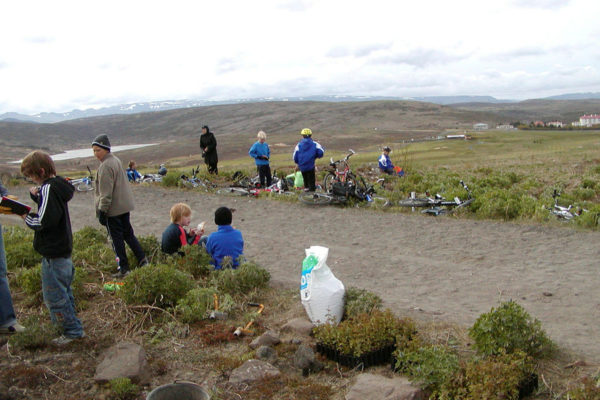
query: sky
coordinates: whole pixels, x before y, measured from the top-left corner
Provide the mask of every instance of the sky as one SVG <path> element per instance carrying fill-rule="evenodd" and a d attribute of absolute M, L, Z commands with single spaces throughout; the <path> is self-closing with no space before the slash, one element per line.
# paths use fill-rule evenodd
<path fill-rule="evenodd" d="M 15 112 L 26 114 L 67 111 L 149 101 L 194 99 L 203 100 L 330 95 L 421 97 L 426 96 L 489 95 L 501 99 L 523 100 L 567 93 L 600 92 L 600 2 L 596 0 L 430 0 L 416 1 L 394 0 L 220 0 L 216 1 L 92 0 L 28 0 L 4 2 L 0 5 L 0 113 Z"/>

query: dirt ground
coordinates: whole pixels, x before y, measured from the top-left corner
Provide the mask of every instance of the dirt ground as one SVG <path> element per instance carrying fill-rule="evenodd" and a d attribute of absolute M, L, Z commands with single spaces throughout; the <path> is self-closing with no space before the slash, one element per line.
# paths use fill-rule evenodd
<path fill-rule="evenodd" d="M 501 301 L 514 299 L 539 320 L 551 338 L 563 348 L 578 354 L 589 363 L 600 363 L 600 301 L 599 297 L 600 275 L 598 268 L 600 232 L 577 232 L 569 228 L 459 219 L 451 217 L 435 217 L 330 206 L 313 208 L 300 203 L 257 199 L 223 197 L 218 195 L 150 186 L 138 186 L 133 189 L 137 200 L 131 221 L 138 235 L 155 234 L 158 238 L 169 223 L 169 209 L 175 202 L 187 202 L 194 211 L 192 226 L 205 220 L 207 233 L 214 231 L 213 214 L 216 208 L 223 205 L 235 208 L 233 225 L 242 231 L 245 241 L 245 254 L 270 271 L 274 285 L 291 288 L 299 286 L 304 249 L 312 245 L 326 246 L 330 249 L 328 263 L 334 274 L 348 287 L 353 286 L 367 289 L 381 296 L 387 306 L 399 314 L 431 321 L 448 321 L 470 326 L 481 313 L 487 312 Z M 99 226 L 94 218 L 93 193 L 77 193 L 70 203 L 71 219 L 75 231 L 87 225 Z M 0 220 L 5 224 L 20 223 L 13 217 L 2 216 Z M 25 187 L 11 191 L 25 199 Z"/>

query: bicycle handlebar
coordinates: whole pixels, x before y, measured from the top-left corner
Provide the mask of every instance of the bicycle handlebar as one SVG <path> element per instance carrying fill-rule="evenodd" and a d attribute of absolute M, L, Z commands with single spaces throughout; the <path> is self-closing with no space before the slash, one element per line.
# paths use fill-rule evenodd
<path fill-rule="evenodd" d="M 350 157 L 356 153 L 354 150 L 350 149 L 349 148 L 349 152 L 344 158 L 334 162 L 332 156 L 330 159 L 330 165 L 334 166 L 338 164 L 343 162 L 347 162 Z"/>

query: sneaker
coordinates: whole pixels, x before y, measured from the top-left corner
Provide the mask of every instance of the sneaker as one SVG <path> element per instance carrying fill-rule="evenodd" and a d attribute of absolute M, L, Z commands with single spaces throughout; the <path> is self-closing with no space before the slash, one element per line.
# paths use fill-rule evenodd
<path fill-rule="evenodd" d="M 121 272 L 122 271 L 118 271 L 110 276 L 113 278 L 118 279 L 124 279 L 130 272 L 128 269 L 127 271 Z"/>
<path fill-rule="evenodd" d="M 8 327 L 0 328 L 0 334 L 9 334 L 20 333 L 25 332 L 26 328 L 17 322 L 12 325 Z"/>
<path fill-rule="evenodd" d="M 77 337 L 73 338 L 62 335 L 52 340 L 52 344 L 56 345 L 57 346 L 64 346 L 69 344 L 74 341 L 82 339 L 85 337 L 85 332 L 81 337 Z"/>

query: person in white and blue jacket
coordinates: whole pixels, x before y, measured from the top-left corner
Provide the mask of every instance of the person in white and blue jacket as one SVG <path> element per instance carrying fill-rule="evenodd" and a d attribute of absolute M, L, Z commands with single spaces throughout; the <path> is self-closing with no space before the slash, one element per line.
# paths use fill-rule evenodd
<path fill-rule="evenodd" d="M 261 187 L 269 187 L 272 183 L 272 177 L 269 163 L 270 151 L 268 144 L 266 142 L 266 132 L 260 130 L 257 135 L 258 141 L 252 145 L 249 151 L 249 155 L 255 159 L 255 162 L 259 176 Z"/>
<path fill-rule="evenodd" d="M 315 172 L 315 160 L 318 158 L 322 158 L 324 154 L 324 148 L 318 143 L 312 140 L 312 130 L 304 127 L 301 132 L 303 139 L 299 142 L 295 148 L 293 155 L 294 162 L 296 163 L 303 176 L 304 184 L 308 191 L 316 191 Z"/>
<path fill-rule="evenodd" d="M 401 176 L 405 175 L 403 169 L 399 167 L 395 167 L 390 158 L 389 155 L 391 151 L 390 147 L 386 146 L 381 150 L 383 150 L 382 154 L 379 158 L 378 163 L 379 168 L 381 172 L 391 175 L 396 175 Z"/>

